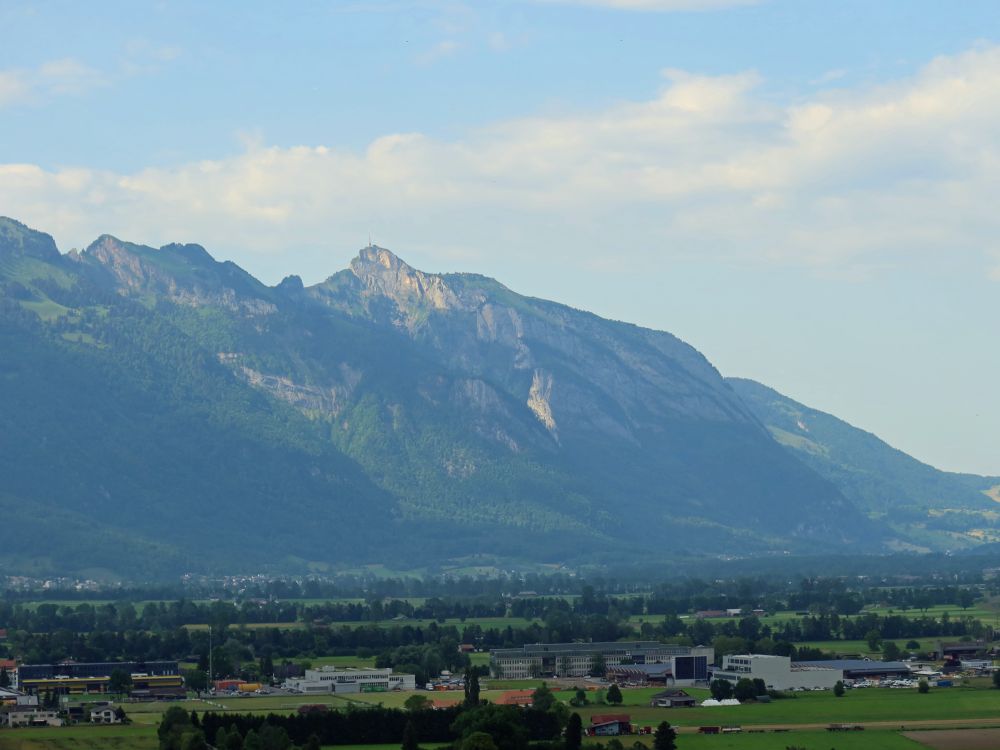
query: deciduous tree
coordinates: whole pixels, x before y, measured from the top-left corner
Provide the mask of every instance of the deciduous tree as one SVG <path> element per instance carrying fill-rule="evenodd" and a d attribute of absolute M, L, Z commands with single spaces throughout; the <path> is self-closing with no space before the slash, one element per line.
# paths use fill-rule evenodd
<path fill-rule="evenodd" d="M 606 700 L 609 704 L 616 705 L 620 705 L 623 701 L 623 697 L 618 685 L 614 683 L 607 689 Z"/>
<path fill-rule="evenodd" d="M 556 699 L 552 692 L 543 681 L 542 685 L 535 690 L 532 696 L 532 707 L 537 710 L 542 711 L 550 711 L 554 706 Z"/>
<path fill-rule="evenodd" d="M 721 678 L 716 678 L 710 684 L 710 691 L 714 700 L 723 700 L 733 697 L 733 685 L 729 680 Z"/>

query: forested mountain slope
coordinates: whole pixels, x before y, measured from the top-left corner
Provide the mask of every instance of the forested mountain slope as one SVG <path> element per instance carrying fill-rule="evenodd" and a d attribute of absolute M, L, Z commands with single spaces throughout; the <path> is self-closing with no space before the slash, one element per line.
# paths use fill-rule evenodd
<path fill-rule="evenodd" d="M 955 548 L 1000 539 L 1000 507 L 996 493 L 1000 478 L 945 472 L 923 463 L 886 443 L 877 437 L 829 414 L 807 407 L 759 383 L 747 379 L 729 378 L 728 382 L 778 441 L 818 473 L 836 484 L 857 507 L 877 518 L 884 518 L 904 537 L 935 548 Z"/>
<path fill-rule="evenodd" d="M 834 486 L 773 441 L 751 410 L 699 352 L 672 336 L 516 294 L 491 279 L 469 274 L 424 275 L 383 248 L 366 247 L 347 269 L 310 288 L 295 277 L 269 288 L 232 263 L 218 263 L 199 245 L 141 246 L 103 235 L 82 253 L 60 254 L 49 236 L 0 218 L 0 500 L 10 521 L 0 530 L 6 562 L 40 570 L 105 570 L 300 569 L 379 562 L 405 567 L 448 561 L 597 562 L 810 549 L 815 542 L 877 549 L 887 535 Z"/>

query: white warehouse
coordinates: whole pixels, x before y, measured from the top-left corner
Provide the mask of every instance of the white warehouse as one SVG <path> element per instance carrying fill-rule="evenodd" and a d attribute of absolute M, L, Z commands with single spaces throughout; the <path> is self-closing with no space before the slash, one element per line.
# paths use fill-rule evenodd
<path fill-rule="evenodd" d="M 283 688 L 312 694 L 321 693 L 332 693 L 385 692 L 395 690 L 415 690 L 415 676 L 411 674 L 394 673 L 392 669 L 340 669 L 330 666 L 306 670 L 303 678 L 289 679 L 283 684 Z"/>
<path fill-rule="evenodd" d="M 790 658 L 786 656 L 752 654 L 724 656 L 722 667 L 713 670 L 711 679 L 725 679 L 735 684 L 741 678 L 762 679 L 769 689 L 780 690 L 787 690 L 795 688 L 812 689 L 817 688 L 832 689 L 836 682 L 843 679 L 843 670 L 813 666 L 798 666 L 792 667 Z"/>

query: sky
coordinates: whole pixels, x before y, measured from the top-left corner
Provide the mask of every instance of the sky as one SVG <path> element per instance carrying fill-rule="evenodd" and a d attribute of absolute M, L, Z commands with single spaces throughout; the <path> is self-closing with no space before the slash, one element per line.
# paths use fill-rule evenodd
<path fill-rule="evenodd" d="M 0 2 L 0 212 L 53 235 L 62 250 L 84 247 L 103 232 L 148 245 L 195 241 L 271 284 L 292 273 L 313 284 L 344 267 L 370 237 L 423 271 L 470 271 L 495 277 L 516 291 L 674 333 L 701 350 L 724 375 L 754 378 L 814 408 L 828 411 L 939 468 L 1000 476 L 1000 2 L 969 0 L 534 0 L 494 2 L 318 2 L 285 4 L 242 2 Z"/>

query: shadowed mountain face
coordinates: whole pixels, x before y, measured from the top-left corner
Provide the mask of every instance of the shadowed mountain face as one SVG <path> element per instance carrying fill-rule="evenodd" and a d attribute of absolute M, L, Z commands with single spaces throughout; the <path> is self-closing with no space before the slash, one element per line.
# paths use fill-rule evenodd
<path fill-rule="evenodd" d="M 171 245 L 155 249 L 102 236 L 81 254 L 60 255 L 49 237 L 5 219 L 0 221 L 0 324 L 15 357 L 0 361 L 4 475 L 17 477 L 0 488 L 0 498 L 24 518 L 0 534 L 17 537 L 17 523 L 36 530 L 39 517 L 58 514 L 75 539 L 112 536 L 124 565 L 132 565 L 146 543 L 157 543 L 174 569 L 224 566 L 237 553 L 246 568 L 387 562 L 408 567 L 451 559 L 586 563 L 808 549 L 821 539 L 825 548 L 880 543 L 884 535 L 840 491 L 777 444 L 740 397 L 697 350 L 672 336 L 520 295 L 481 275 L 421 273 L 384 248 L 365 247 L 347 269 L 310 288 L 295 276 L 268 288 L 231 263 L 218 263 L 198 245 Z M 70 551 L 32 557 L 33 565 L 116 568 L 114 562 L 82 542 Z"/>
<path fill-rule="evenodd" d="M 950 549 L 1000 540 L 1000 479 L 940 471 L 890 446 L 876 436 L 855 427 L 833 416 L 803 405 L 765 386 L 750 380 L 729 378 L 729 384 L 780 443 L 818 473 L 833 482 L 857 507 L 871 516 L 887 521 L 902 538 L 925 548 Z"/>

